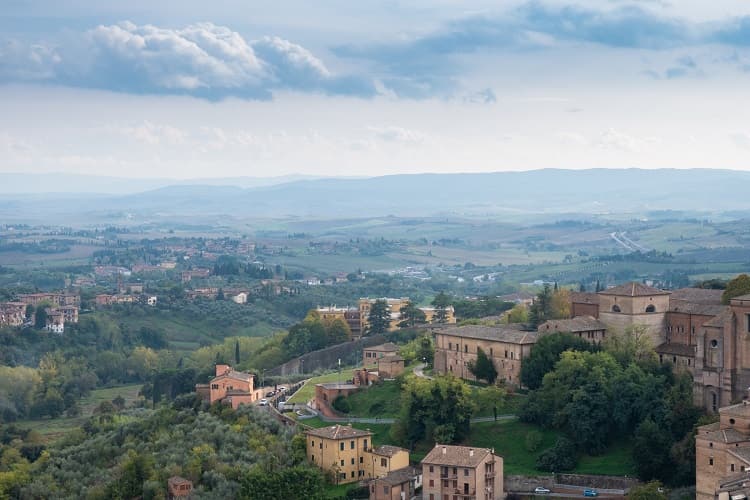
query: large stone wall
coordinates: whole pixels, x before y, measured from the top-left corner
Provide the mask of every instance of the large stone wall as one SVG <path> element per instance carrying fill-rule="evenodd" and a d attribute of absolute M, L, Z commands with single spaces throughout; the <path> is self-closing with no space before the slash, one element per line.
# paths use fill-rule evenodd
<path fill-rule="evenodd" d="M 361 361 L 361 353 L 363 348 L 385 343 L 387 339 L 381 335 L 369 336 L 308 353 L 265 372 L 267 376 L 281 376 L 313 372 L 319 370 L 334 368 L 338 366 L 338 359 L 341 359 L 342 365 L 358 365 Z"/>

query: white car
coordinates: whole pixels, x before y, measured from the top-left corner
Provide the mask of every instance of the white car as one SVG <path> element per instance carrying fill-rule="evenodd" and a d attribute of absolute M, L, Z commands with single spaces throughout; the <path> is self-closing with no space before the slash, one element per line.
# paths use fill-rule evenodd
<path fill-rule="evenodd" d="M 260 400 L 259 405 L 262 406 L 267 406 L 268 404 L 268 403 L 267 399 L 264 398 Z"/>
<path fill-rule="evenodd" d="M 534 491 L 535 494 L 548 494 L 552 491 L 550 489 L 543 487 L 539 486 L 541 487 L 536 487 Z"/>

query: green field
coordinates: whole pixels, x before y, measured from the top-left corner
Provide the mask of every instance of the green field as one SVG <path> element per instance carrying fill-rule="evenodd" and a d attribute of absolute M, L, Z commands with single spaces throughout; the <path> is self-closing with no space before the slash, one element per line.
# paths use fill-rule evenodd
<path fill-rule="evenodd" d="M 340 381 L 345 383 L 351 381 L 351 373 L 353 369 L 352 367 L 341 368 L 341 372 L 334 372 L 318 376 L 312 378 L 288 400 L 291 403 L 305 403 L 314 397 L 315 391 L 315 384 L 321 383 L 338 382 Z"/>
<path fill-rule="evenodd" d="M 537 456 L 545 449 L 554 445 L 556 439 L 562 434 L 557 431 L 540 429 L 536 426 L 516 421 L 473 423 L 469 437 L 464 444 L 488 448 L 494 448 L 496 453 L 504 458 L 504 468 L 506 474 L 513 474 L 536 475 L 541 474 L 535 467 Z M 634 475 L 634 467 L 631 456 L 631 447 L 624 443 L 615 443 L 605 454 L 598 456 L 581 455 L 576 469 L 572 472 L 586 474 L 617 475 Z M 543 440 L 538 452 L 529 452 L 525 446 L 525 439 L 527 432 L 537 430 L 543 435 Z"/>
<path fill-rule="evenodd" d="M 396 417 L 399 411 L 401 400 L 401 395 L 398 385 L 396 381 L 386 381 L 363 389 L 347 398 L 351 408 L 349 415 L 353 417 Z"/>
<path fill-rule="evenodd" d="M 124 397 L 127 406 L 131 404 L 139 398 L 138 393 L 142 387 L 141 383 L 123 386 L 94 390 L 86 397 L 81 400 L 81 415 L 77 417 L 61 417 L 53 419 L 29 420 L 24 420 L 16 422 L 16 426 L 37 431 L 47 443 L 53 441 L 68 432 L 79 427 L 92 415 L 95 408 L 103 401 L 111 401 L 119 396 Z"/>

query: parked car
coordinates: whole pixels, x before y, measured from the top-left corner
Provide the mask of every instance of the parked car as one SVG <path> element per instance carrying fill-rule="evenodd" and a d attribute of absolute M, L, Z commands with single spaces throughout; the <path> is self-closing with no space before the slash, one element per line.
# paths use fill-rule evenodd
<path fill-rule="evenodd" d="M 583 496 L 586 497 L 596 497 L 598 496 L 598 492 L 596 490 L 592 489 L 585 489 L 583 492 Z"/>
<path fill-rule="evenodd" d="M 266 394 L 267 399 L 269 397 L 273 397 L 275 395 L 275 391 L 270 391 L 266 393 Z"/>
<path fill-rule="evenodd" d="M 268 404 L 268 403 L 267 399 L 264 398 L 260 400 L 259 405 L 260 406 L 267 406 Z"/>
<path fill-rule="evenodd" d="M 543 487 L 539 486 L 541 487 L 536 487 L 534 491 L 535 494 L 548 494 L 552 491 L 550 489 Z"/>

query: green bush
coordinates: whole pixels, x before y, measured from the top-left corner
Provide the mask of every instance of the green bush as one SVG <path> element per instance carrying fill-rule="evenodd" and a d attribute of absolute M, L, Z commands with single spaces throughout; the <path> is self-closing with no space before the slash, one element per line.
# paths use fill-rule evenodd
<path fill-rule="evenodd" d="M 552 472 L 568 471 L 574 469 L 577 463 L 577 457 L 574 443 L 569 439 L 561 437 L 557 441 L 554 446 L 541 453 L 537 460 L 536 467 L 538 470 Z"/>
<path fill-rule="evenodd" d="M 543 436 L 538 430 L 532 430 L 527 432 L 525 438 L 525 446 L 527 451 L 532 452 L 536 452 L 539 448 L 543 440 Z"/>
<path fill-rule="evenodd" d="M 351 411 L 351 407 L 349 402 L 345 396 L 340 395 L 332 402 L 332 407 L 337 411 L 341 413 L 347 414 Z"/>

